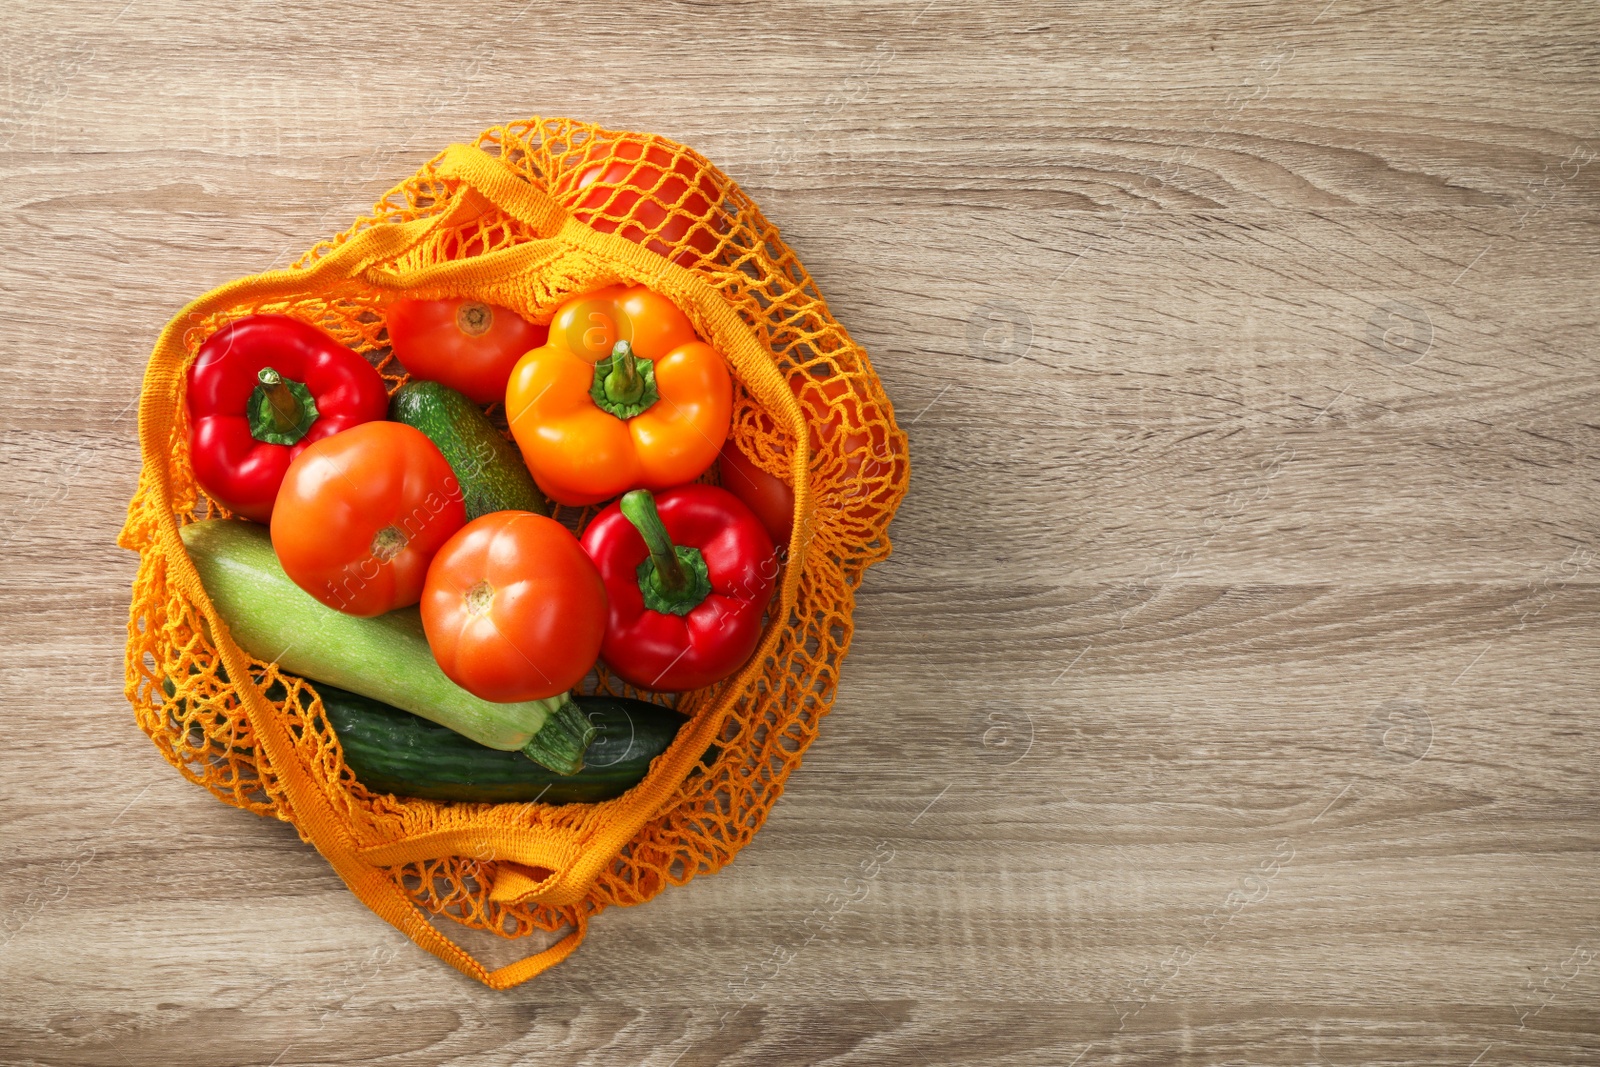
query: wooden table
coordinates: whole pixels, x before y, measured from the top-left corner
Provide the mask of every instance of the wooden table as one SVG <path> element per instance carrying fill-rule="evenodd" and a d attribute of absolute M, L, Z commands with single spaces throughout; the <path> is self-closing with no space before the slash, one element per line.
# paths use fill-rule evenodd
<path fill-rule="evenodd" d="M 4 426 L 0 924 L 0 1062 L 22 1064 L 1279 1064 L 1600 1062 L 1595 708 L 1600 377 L 1595 364 L 1600 238 L 1600 20 L 1591 4 L 1150 3 L 675 6 L 196 4 L 25 2 L 8 6 L 0 136 Z M 764 205 L 876 364 L 911 438 L 914 486 L 894 526 L 895 556 L 868 576 L 835 711 L 757 841 L 721 874 L 599 918 L 576 957 L 518 991 L 491 993 L 427 956 L 363 908 L 291 828 L 228 809 L 180 779 L 136 729 L 120 689 L 131 558 L 113 544 L 138 471 L 132 404 L 156 331 L 185 300 L 227 279 L 291 260 L 444 145 L 538 110 L 664 133 L 704 150 Z M 864 892 L 844 887 L 875 856 Z"/>

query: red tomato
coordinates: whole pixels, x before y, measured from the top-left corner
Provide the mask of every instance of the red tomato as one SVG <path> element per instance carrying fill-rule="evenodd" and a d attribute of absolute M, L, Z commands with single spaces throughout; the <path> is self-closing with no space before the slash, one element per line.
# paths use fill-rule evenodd
<path fill-rule="evenodd" d="M 616 233 L 686 267 L 715 256 L 725 223 L 714 214 L 721 197 L 710 173 L 688 156 L 679 155 L 662 139 L 648 135 L 624 134 L 618 140 L 593 142 L 581 163 L 561 176 L 554 191 L 576 218 L 602 233 Z M 674 253 L 674 248 L 687 239 L 687 246 Z"/>
<path fill-rule="evenodd" d="M 730 438 L 723 446 L 719 460 L 720 485 L 739 499 L 755 513 L 776 545 L 787 545 L 792 530 L 794 503 L 794 492 L 785 482 L 762 469 L 746 456 Z"/>
<path fill-rule="evenodd" d="M 814 465 L 819 455 L 834 453 L 843 456 L 843 480 L 836 489 L 817 492 L 813 499 L 819 518 L 829 513 L 842 513 L 851 518 L 869 520 L 882 511 L 883 501 L 876 500 L 865 480 L 890 474 L 894 465 L 904 461 L 889 448 L 886 424 L 856 426 L 847 417 L 859 408 L 851 378 L 841 374 L 819 379 L 800 369 L 790 375 L 790 387 L 800 401 L 810 429 L 810 448 Z M 883 488 L 877 495 L 888 493 Z"/>
<path fill-rule="evenodd" d="M 579 682 L 595 663 L 605 631 L 607 596 L 598 571 L 575 537 L 556 521 L 530 512 L 504 511 L 484 515 L 464 527 L 441 548 L 428 572 L 420 608 L 425 633 L 440 668 L 457 684 L 487 701 L 506 702 L 540 699 L 563 693 Z"/>
<path fill-rule="evenodd" d="M 287 575 L 304 590 L 328 606 L 355 616 L 372 616 L 418 602 L 433 553 L 462 526 L 466 518 L 461 488 L 444 456 L 423 433 L 405 424 L 374 420 L 315 442 L 290 463 L 275 503 L 270 527 L 273 546 Z"/>
<path fill-rule="evenodd" d="M 801 403 L 810 431 L 810 447 L 813 465 L 830 452 L 842 455 L 842 485 L 819 492 L 812 500 L 818 520 L 841 514 L 857 519 L 870 519 L 881 511 L 883 501 L 876 501 L 866 481 L 891 474 L 892 465 L 901 461 L 888 446 L 886 426 L 855 427 L 846 419 L 853 405 L 851 379 L 841 375 L 818 379 L 799 369 L 790 375 L 790 387 Z M 761 469 L 738 449 L 730 436 L 718 458 L 721 484 L 757 514 L 776 544 L 788 545 L 793 522 L 794 492 L 785 482 Z"/>
<path fill-rule="evenodd" d="M 547 343 L 548 327 L 535 325 L 509 309 L 463 299 L 420 300 L 402 299 L 390 305 L 384 314 L 393 352 L 413 377 L 439 382 L 461 392 L 478 404 L 502 403 L 512 369 L 523 354 Z"/>

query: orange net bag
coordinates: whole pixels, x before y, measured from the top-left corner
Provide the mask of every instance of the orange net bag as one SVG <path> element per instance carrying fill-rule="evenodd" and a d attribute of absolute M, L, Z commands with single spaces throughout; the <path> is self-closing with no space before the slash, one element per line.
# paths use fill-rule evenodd
<path fill-rule="evenodd" d="M 588 918 L 609 905 L 633 905 L 727 863 L 756 832 L 830 707 L 852 632 L 853 596 L 866 567 L 891 551 L 886 529 L 909 483 L 906 441 L 867 357 L 832 316 L 804 269 L 750 199 L 702 156 L 669 140 L 563 119 L 533 119 L 487 130 L 470 146 L 452 145 L 382 199 L 370 214 L 290 267 L 233 281 L 189 304 L 160 334 L 144 378 L 140 409 L 142 472 L 119 543 L 141 553 L 130 612 L 125 687 L 140 726 L 173 765 L 226 803 L 293 823 L 369 907 L 424 948 L 493 988 L 513 987 L 565 958 L 585 936 Z M 789 552 L 758 652 L 732 679 L 674 701 L 688 721 L 639 786 L 609 802 L 569 805 L 444 803 L 371 792 L 353 778 L 311 684 L 247 655 L 228 637 L 177 534 L 182 524 L 227 513 L 197 488 L 187 453 L 184 377 L 201 343 L 225 322 L 257 312 L 287 314 L 317 325 L 370 360 L 394 389 L 407 379 L 388 349 L 382 309 L 399 295 L 475 299 L 547 324 L 563 299 L 619 282 L 645 284 L 673 300 L 728 362 L 735 381 L 733 438 L 760 467 L 793 485 L 796 507 Z M 490 971 L 428 920 L 429 913 L 508 937 L 568 929 L 550 948 Z M 659 694 L 634 693 L 600 669 L 586 687 L 666 702 Z"/>

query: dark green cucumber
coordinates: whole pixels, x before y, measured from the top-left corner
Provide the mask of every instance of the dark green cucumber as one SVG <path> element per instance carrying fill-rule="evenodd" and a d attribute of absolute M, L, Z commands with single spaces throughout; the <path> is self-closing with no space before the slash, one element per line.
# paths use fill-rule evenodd
<path fill-rule="evenodd" d="M 327 721 L 340 741 L 347 764 L 360 782 L 372 791 L 444 801 L 489 802 L 593 803 L 617 797 L 643 780 L 653 760 L 668 748 L 686 719 L 670 709 L 638 700 L 600 695 L 572 697 L 573 705 L 596 730 L 582 770 L 572 775 L 555 774 L 516 752 L 491 749 L 411 713 L 324 683 L 316 683 Z M 275 682 L 264 692 L 269 701 L 283 701 L 287 690 Z M 255 755 L 253 746 L 233 745 L 229 751 L 248 757 Z M 720 750 L 713 744 L 700 761 L 708 768 Z M 170 679 L 162 679 L 167 699 L 176 699 L 176 688 Z M 218 677 L 225 681 L 227 673 L 217 666 Z"/>
<path fill-rule="evenodd" d="M 575 705 L 599 731 L 585 753 L 583 769 L 574 775 L 557 775 L 515 751 L 501 751 L 481 746 L 453 731 L 412 714 L 320 682 L 316 685 L 327 720 L 340 741 L 346 762 L 359 782 L 376 792 L 447 801 L 496 802 L 535 801 L 554 804 L 596 802 L 619 796 L 644 778 L 653 759 L 667 749 L 685 719 L 669 708 L 631 699 L 600 696 L 575 696 Z"/>
<path fill-rule="evenodd" d="M 434 442 L 449 463 L 461 487 L 468 521 L 501 510 L 520 510 L 549 515 L 550 505 L 534 482 L 517 448 L 495 429 L 481 409 L 460 392 L 433 381 L 411 381 L 396 391 L 390 399 L 389 419 L 415 427 Z"/>

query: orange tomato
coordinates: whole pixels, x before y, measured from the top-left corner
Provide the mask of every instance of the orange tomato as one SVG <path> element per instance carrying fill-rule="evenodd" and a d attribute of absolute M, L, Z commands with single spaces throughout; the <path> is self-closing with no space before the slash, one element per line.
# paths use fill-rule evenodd
<path fill-rule="evenodd" d="M 376 421 L 359 425 L 315 442 L 290 463 L 274 505 L 270 529 L 273 546 L 287 575 L 306 592 L 328 606 L 355 616 L 372 616 L 418 602 L 433 553 L 461 527 L 466 519 L 461 489 L 446 459 L 426 436 L 414 428 L 396 422 Z"/>
<path fill-rule="evenodd" d="M 507 702 L 541 699 L 563 693 L 580 681 L 596 661 L 605 630 L 607 598 L 598 570 L 572 534 L 554 520 L 530 512 L 504 511 L 485 515 L 464 526 L 439 551 L 429 569 L 420 607 L 425 634 L 441 670 L 458 685 L 485 700 Z"/>
<path fill-rule="evenodd" d="M 537 485 L 552 499 L 571 506 L 598 503 L 633 488 L 663 489 L 694 480 L 714 462 L 727 435 L 731 417 L 732 381 L 722 356 L 699 338 L 685 315 L 667 299 L 642 286 L 615 286 L 567 301 L 554 315 L 547 344 L 525 355 L 513 370 L 506 394 L 507 418 Z M 597 400 L 592 391 L 602 366 L 625 344 L 641 366 L 648 362 L 658 397 L 650 401 L 647 393 L 631 408 L 616 399 Z"/>
<path fill-rule="evenodd" d="M 721 196 L 709 172 L 689 156 L 678 154 L 668 141 L 649 135 L 625 134 L 618 139 L 593 141 L 581 161 L 558 178 L 554 191 L 574 217 L 600 232 L 617 234 L 687 267 L 715 254 L 725 223 L 714 213 Z"/>

